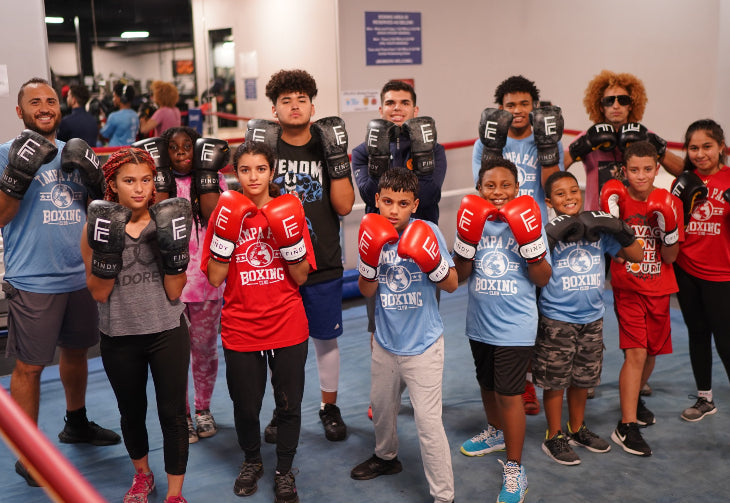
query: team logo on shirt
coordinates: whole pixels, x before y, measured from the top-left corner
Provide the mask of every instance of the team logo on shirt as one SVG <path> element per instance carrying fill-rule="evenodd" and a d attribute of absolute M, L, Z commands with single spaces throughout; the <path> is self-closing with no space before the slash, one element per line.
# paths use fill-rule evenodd
<path fill-rule="evenodd" d="M 592 255 L 587 251 L 579 247 L 568 253 L 567 258 L 557 261 L 556 268 L 567 268 L 574 274 L 561 277 L 563 290 L 579 290 L 587 290 L 601 286 L 601 279 L 603 272 L 587 274 L 595 265 L 601 262 L 601 257 Z"/>
<path fill-rule="evenodd" d="M 699 204 L 692 213 L 689 224 L 687 225 L 686 232 L 691 234 L 700 235 L 719 235 L 721 231 L 721 224 L 718 222 L 708 222 L 714 215 L 723 215 L 723 206 L 715 207 L 709 199 Z"/>
<path fill-rule="evenodd" d="M 47 210 L 43 209 L 43 224 L 66 225 L 80 223 L 83 219 L 82 210 L 78 207 L 68 209 L 74 202 L 82 200 L 83 193 L 73 191 L 70 186 L 63 183 L 59 183 L 53 186 L 49 192 L 40 192 L 40 201 L 51 202 L 56 209 Z"/>
<path fill-rule="evenodd" d="M 247 262 L 256 269 L 239 272 L 241 283 L 243 285 L 255 284 L 260 285 L 268 284 L 284 280 L 284 271 L 282 267 L 268 267 L 273 261 L 276 253 L 269 244 L 261 241 L 254 241 L 246 250 L 244 254 L 236 256 L 236 262 Z"/>
<path fill-rule="evenodd" d="M 481 293 L 492 295 L 512 295 L 517 294 L 517 281 L 513 279 L 499 279 L 511 271 L 516 271 L 519 267 L 517 263 L 511 263 L 506 255 L 502 251 L 495 250 L 484 255 L 475 265 L 481 269 L 487 277 L 486 278 L 480 277 L 475 277 L 475 291 Z"/>
<path fill-rule="evenodd" d="M 392 265 L 387 271 L 385 275 L 381 275 L 379 279 L 392 293 L 380 293 L 379 296 L 382 307 L 386 309 L 403 310 L 413 307 L 419 307 L 423 305 L 421 291 L 405 292 L 409 287 L 413 281 L 419 280 L 422 273 L 412 273 L 406 268 L 400 265 Z"/>

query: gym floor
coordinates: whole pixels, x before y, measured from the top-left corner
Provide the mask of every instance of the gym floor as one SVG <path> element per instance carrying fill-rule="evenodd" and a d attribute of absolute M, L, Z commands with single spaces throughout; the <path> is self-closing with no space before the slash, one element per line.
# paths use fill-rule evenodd
<path fill-rule="evenodd" d="M 715 402 L 720 412 L 693 424 L 679 418 L 680 411 L 694 402 L 686 396 L 695 392 L 687 351 L 687 335 L 679 310 L 672 308 L 674 354 L 659 357 L 651 381 L 654 394 L 646 399 L 646 404 L 656 415 L 656 424 L 641 431 L 654 452 L 648 459 L 630 455 L 611 442 L 611 452 L 599 455 L 578 449 L 582 464 L 564 467 L 550 460 L 540 448 L 546 429 L 544 415 L 528 416 L 523 460 L 530 484 L 526 502 L 664 502 L 725 501 L 730 491 L 727 467 L 730 462 L 730 430 L 727 417 L 730 412 L 730 389 L 725 371 L 716 356 L 713 368 Z M 360 300 L 345 301 L 344 334 L 340 339 L 342 364 L 339 405 L 348 428 L 348 439 L 337 443 L 326 442 L 318 415 L 319 395 L 313 349 L 308 362 L 300 444 L 295 461 L 297 487 L 302 502 L 423 502 L 431 500 L 421 464 L 412 411 L 406 392 L 399 418 L 400 459 L 405 467 L 401 474 L 356 482 L 349 477 L 350 469 L 373 454 L 374 438 L 372 426 L 366 415 L 369 399 L 369 341 L 364 303 Z M 471 459 L 459 453 L 460 444 L 486 426 L 472 361 L 464 331 L 466 288 L 462 287 L 452 294 L 442 294 L 441 311 L 445 326 L 446 352 L 443 419 L 451 446 L 457 502 L 495 501 L 501 485 L 501 468 L 496 459 L 504 458 L 503 452 Z M 191 445 L 184 495 L 190 502 L 240 502 L 231 490 L 243 457 L 236 440 L 221 353 L 219 375 L 211 409 L 219 426 L 219 434 Z M 131 484 L 133 471 L 124 446 L 100 447 L 60 444 L 56 438 L 63 425 L 64 401 L 57 366 L 44 371 L 39 426 L 108 501 L 120 501 Z M 587 407 L 586 424 L 607 441 L 620 416 L 617 378 L 622 360 L 610 290 L 606 291 L 604 380 Z M 117 406 L 99 358 L 91 359 L 87 401 L 90 419 L 120 432 Z M 28 487 L 13 470 L 15 455 L 0 443 L 0 502 L 44 502 L 49 500 L 40 489 Z M 163 502 L 166 486 L 162 456 L 162 443 L 151 383 L 148 389 L 150 404 L 148 419 L 151 449 L 150 458 L 158 487 L 149 502 Z M 265 471 L 257 493 L 245 499 L 251 503 L 273 501 L 274 445 L 262 444 Z M 268 389 L 261 415 L 262 428 L 267 424 L 274 404 Z M 10 380 L 6 375 L 0 381 L 7 389 Z"/>

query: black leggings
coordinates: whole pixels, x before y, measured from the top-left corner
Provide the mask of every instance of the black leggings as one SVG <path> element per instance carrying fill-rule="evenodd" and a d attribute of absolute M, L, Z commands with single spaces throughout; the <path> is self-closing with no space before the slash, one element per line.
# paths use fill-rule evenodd
<path fill-rule="evenodd" d="M 235 424 L 239 445 L 244 452 L 246 461 L 259 463 L 261 459 L 260 449 L 261 443 L 259 417 L 267 380 L 267 359 L 270 370 L 276 406 L 277 428 L 277 465 L 276 470 L 283 474 L 290 471 L 298 444 L 301 425 L 301 403 L 303 395 L 305 374 L 304 370 L 308 351 L 308 340 L 296 345 L 272 350 L 249 352 L 240 352 L 224 349 L 226 364 L 226 374 L 230 397 L 233 402 Z"/>
<path fill-rule="evenodd" d="M 716 282 L 704 280 L 690 275 L 675 263 L 674 267 L 679 289 L 677 296 L 688 332 L 689 340 L 689 351 L 692 368 L 698 390 L 705 391 L 711 390 L 712 380 L 712 340 L 713 334 L 716 349 L 729 377 L 730 375 L 730 306 L 727 301 L 730 297 L 730 282 Z"/>
<path fill-rule="evenodd" d="M 148 435 L 146 426 L 147 402 L 146 388 L 149 368 L 153 379 L 160 424 L 162 429 L 165 472 L 171 475 L 185 475 L 189 449 L 186 414 L 186 395 L 190 348 L 187 324 L 181 316 L 181 325 L 177 328 L 156 334 L 134 335 L 110 337 L 102 333 L 100 347 L 103 364 L 116 397 L 121 417 L 121 427 L 126 448 L 131 458 L 138 461 L 149 453 Z"/>

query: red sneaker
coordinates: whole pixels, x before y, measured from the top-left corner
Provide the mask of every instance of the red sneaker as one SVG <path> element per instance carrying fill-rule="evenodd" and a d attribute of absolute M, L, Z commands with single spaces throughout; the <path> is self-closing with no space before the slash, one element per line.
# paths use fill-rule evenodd
<path fill-rule="evenodd" d="M 373 417 L 372 408 L 371 404 L 368 408 L 367 414 L 368 418 L 372 421 Z"/>
<path fill-rule="evenodd" d="M 526 381 L 525 391 L 522 395 L 522 397 L 525 414 L 530 415 L 537 415 L 540 411 L 540 405 L 536 394 L 536 390 L 532 382 Z"/>
<path fill-rule="evenodd" d="M 155 489 L 154 477 L 152 472 L 146 474 L 142 472 L 137 472 L 134 477 L 132 486 L 130 489 L 125 495 L 123 499 L 123 503 L 147 503 L 149 494 Z"/>

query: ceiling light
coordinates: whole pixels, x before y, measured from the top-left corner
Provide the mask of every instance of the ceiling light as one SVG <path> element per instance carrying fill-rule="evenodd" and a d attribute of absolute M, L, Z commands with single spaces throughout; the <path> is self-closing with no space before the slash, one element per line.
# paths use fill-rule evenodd
<path fill-rule="evenodd" d="M 147 31 L 126 31 L 121 34 L 121 38 L 125 39 L 140 38 L 148 38 L 149 36 L 149 32 Z"/>
<path fill-rule="evenodd" d="M 62 17 L 46 16 L 45 19 L 45 23 L 50 24 L 61 24 L 64 22 L 64 18 Z"/>

